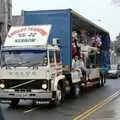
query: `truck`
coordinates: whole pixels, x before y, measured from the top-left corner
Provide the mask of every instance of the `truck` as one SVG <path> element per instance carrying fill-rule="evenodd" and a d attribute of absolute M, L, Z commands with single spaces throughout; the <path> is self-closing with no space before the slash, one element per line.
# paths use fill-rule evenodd
<path fill-rule="evenodd" d="M 95 86 L 99 87 L 104 86 L 106 81 L 105 76 L 109 68 L 110 64 L 110 51 L 109 53 L 110 45 L 110 39 L 109 32 L 80 15 L 71 9 L 64 9 L 60 10 L 52 10 L 30 11 L 22 11 L 23 26 L 12 26 L 1 49 L 1 60 L 0 83 L 0 100 L 11 100 L 10 105 L 17 105 L 21 99 L 28 100 L 33 100 L 34 103 L 47 104 L 51 104 L 56 106 L 61 104 L 64 100 L 65 96 L 70 95 L 77 98 L 80 94 L 81 90 L 85 89 L 89 87 L 93 88 Z M 80 76 L 79 72 L 74 71 L 72 67 L 72 63 L 73 59 L 76 55 L 82 58 L 84 62 L 86 70 L 86 76 Z"/>

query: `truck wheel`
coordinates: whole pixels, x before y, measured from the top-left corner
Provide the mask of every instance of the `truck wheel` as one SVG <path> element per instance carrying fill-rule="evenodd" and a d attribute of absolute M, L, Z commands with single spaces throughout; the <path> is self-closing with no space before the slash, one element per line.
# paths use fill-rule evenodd
<path fill-rule="evenodd" d="M 105 86 L 104 85 L 106 82 L 106 77 L 104 73 L 102 76 L 102 82 L 101 86 Z"/>
<path fill-rule="evenodd" d="M 97 88 L 104 86 L 104 85 L 106 81 L 105 75 L 101 73 L 99 80 L 99 82 L 97 86 L 99 87 Z"/>
<path fill-rule="evenodd" d="M 17 106 L 19 102 L 19 99 L 12 99 L 10 105 L 11 106 Z"/>
<path fill-rule="evenodd" d="M 102 85 L 102 78 L 100 77 L 98 81 L 99 81 L 97 85 L 97 88 L 100 88 Z"/>
<path fill-rule="evenodd" d="M 59 83 L 58 86 L 58 90 L 56 92 L 56 96 L 55 100 L 51 102 L 53 106 L 57 106 L 61 104 L 62 102 L 63 104 L 64 98 L 64 92 L 63 88 Z"/>
<path fill-rule="evenodd" d="M 115 79 L 118 79 L 119 76 L 117 75 L 116 74 Z"/>
<path fill-rule="evenodd" d="M 69 96 L 70 94 L 71 89 L 70 84 L 70 83 L 67 79 L 65 82 L 65 95 Z"/>
<path fill-rule="evenodd" d="M 80 85 L 79 84 L 75 84 L 74 86 L 73 84 L 73 96 L 75 97 L 79 97 L 80 93 Z"/>

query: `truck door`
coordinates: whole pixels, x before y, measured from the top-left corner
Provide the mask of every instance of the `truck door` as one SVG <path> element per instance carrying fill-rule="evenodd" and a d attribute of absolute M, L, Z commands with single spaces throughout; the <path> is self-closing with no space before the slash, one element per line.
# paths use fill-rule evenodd
<path fill-rule="evenodd" d="M 62 75 L 62 62 L 60 60 L 60 51 L 55 51 L 55 59 L 56 63 L 55 61 L 56 65 L 56 68 L 57 76 Z"/>
<path fill-rule="evenodd" d="M 50 67 L 51 71 L 50 69 L 52 75 L 54 75 L 55 77 L 56 71 L 55 66 L 56 68 L 55 59 L 55 51 L 51 50 L 49 50 L 49 61 Z"/>

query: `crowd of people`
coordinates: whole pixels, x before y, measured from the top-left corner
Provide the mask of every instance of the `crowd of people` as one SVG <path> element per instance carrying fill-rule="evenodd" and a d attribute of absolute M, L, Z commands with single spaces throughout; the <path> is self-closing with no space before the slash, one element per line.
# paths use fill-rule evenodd
<path fill-rule="evenodd" d="M 84 80 L 89 76 L 88 74 L 89 72 L 87 71 L 86 64 L 87 58 L 85 54 L 81 52 L 81 46 L 80 46 L 81 44 L 85 46 L 87 45 L 91 47 L 96 47 L 98 49 L 100 48 L 102 44 L 101 39 L 101 37 L 98 33 L 89 35 L 88 33 L 87 35 L 85 31 L 85 33 L 81 33 L 81 37 L 82 36 L 80 40 L 80 35 L 78 39 L 78 35 L 76 31 L 73 31 L 72 34 L 72 59 L 73 57 L 72 64 L 72 71 L 75 72 L 75 71 L 79 72 L 81 79 L 85 79 Z"/>
<path fill-rule="evenodd" d="M 81 53 L 80 52 L 80 47 L 78 43 L 77 33 L 74 31 L 72 33 L 72 59 L 73 57 L 72 62 L 72 72 L 78 72 L 79 73 L 79 77 L 82 79 L 86 79 L 86 69 L 87 71 L 86 66 L 84 62 L 84 59 Z"/>

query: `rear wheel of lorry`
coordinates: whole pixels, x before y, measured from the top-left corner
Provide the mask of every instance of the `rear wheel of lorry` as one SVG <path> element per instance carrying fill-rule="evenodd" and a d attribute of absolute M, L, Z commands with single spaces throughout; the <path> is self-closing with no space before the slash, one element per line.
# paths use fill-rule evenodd
<path fill-rule="evenodd" d="M 19 102 L 19 99 L 12 99 L 10 105 L 11 106 L 17 106 Z"/>
<path fill-rule="evenodd" d="M 105 74 L 101 73 L 100 76 L 98 86 L 99 87 L 105 86 L 103 85 L 106 83 L 106 79 Z"/>
<path fill-rule="evenodd" d="M 105 86 L 104 85 L 106 82 L 106 78 L 105 74 L 102 74 L 101 79 L 102 79 L 102 83 L 101 86 Z"/>
<path fill-rule="evenodd" d="M 65 94 L 66 96 L 70 96 L 71 89 L 70 82 L 71 81 L 65 80 Z"/>
<path fill-rule="evenodd" d="M 57 89 L 56 93 L 56 97 L 54 101 L 51 101 L 50 105 L 51 103 L 53 106 L 57 106 L 63 103 L 65 94 L 64 91 L 64 89 L 62 85 L 60 84 L 59 83 Z"/>
<path fill-rule="evenodd" d="M 101 76 L 98 80 L 97 88 L 100 88 L 102 85 L 102 80 Z"/>
<path fill-rule="evenodd" d="M 80 85 L 78 84 L 74 84 L 73 87 L 73 92 L 72 92 L 74 97 L 79 97 L 81 89 L 80 90 Z"/>

